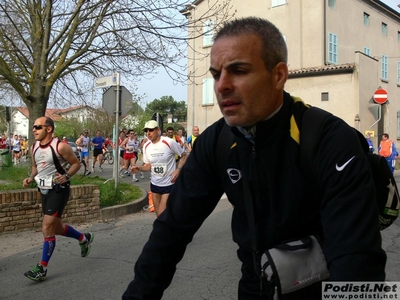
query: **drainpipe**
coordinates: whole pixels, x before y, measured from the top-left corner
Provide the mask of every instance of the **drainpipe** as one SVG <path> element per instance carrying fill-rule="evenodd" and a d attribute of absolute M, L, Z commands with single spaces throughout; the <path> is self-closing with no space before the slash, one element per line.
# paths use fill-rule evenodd
<path fill-rule="evenodd" d="M 326 29 L 327 31 L 327 15 L 326 2 L 328 1 L 323 1 L 324 5 L 323 9 L 324 9 L 323 17 L 324 17 L 323 25 L 323 29 L 324 39 L 323 37 L 324 43 L 324 47 L 323 45 L 324 53 L 324 65 L 327 65 L 327 39 L 326 41 L 327 34 Z"/>

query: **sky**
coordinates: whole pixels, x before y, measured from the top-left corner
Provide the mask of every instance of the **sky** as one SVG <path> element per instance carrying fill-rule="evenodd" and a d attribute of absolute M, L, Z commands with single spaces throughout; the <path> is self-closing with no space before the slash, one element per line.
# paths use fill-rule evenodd
<path fill-rule="evenodd" d="M 400 4 L 400 0 L 381 0 L 381 2 L 382 2 L 399 12 L 400 12 L 400 8 L 396 5 Z"/>
<path fill-rule="evenodd" d="M 163 96 L 171 96 L 177 101 L 187 101 L 187 85 L 177 84 L 173 82 L 173 81 L 163 69 L 159 69 L 157 74 L 151 79 L 144 79 L 137 83 L 138 88 L 137 93 L 140 95 L 147 94 L 144 98 L 144 102 L 148 103 Z M 400 12 L 400 8 L 396 5 L 400 4 L 400 0 L 380 0 L 384 3 L 399 12 Z"/>
<path fill-rule="evenodd" d="M 143 99 L 145 103 L 151 102 L 155 99 L 159 99 L 163 96 L 172 96 L 175 101 L 187 101 L 187 84 L 174 82 L 163 68 L 159 68 L 156 72 L 158 72 L 150 79 L 143 79 L 136 83 L 138 90 L 135 92 L 139 95 L 145 95 Z"/>

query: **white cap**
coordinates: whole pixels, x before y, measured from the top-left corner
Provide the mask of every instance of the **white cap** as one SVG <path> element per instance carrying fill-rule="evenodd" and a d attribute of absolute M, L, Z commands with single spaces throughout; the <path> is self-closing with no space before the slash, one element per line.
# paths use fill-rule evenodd
<path fill-rule="evenodd" d="M 158 123 L 156 122 L 158 121 L 153 120 L 149 120 L 151 121 L 146 122 L 144 127 L 143 130 L 148 129 L 153 129 L 159 127 Z"/>

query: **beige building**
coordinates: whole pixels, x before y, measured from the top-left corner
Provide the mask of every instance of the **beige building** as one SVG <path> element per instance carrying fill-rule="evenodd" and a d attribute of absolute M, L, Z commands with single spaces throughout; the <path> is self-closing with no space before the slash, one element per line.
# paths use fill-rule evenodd
<path fill-rule="evenodd" d="M 342 118 L 350 125 L 358 129 L 363 133 L 370 131 L 374 134 L 373 141 L 376 146 L 383 133 L 388 133 L 393 140 L 400 140 L 400 14 L 378 0 L 264 0 L 254 1 L 230 0 L 231 12 L 235 17 L 254 16 L 268 19 L 280 29 L 288 46 L 288 54 L 289 79 L 286 85 L 286 91 L 301 98 L 307 103 L 324 109 Z M 195 83 L 188 86 L 188 131 L 190 135 L 193 125 L 198 125 L 202 131 L 221 117 L 217 102 L 213 90 L 213 79 L 209 72 L 209 55 L 215 27 L 221 20 L 203 17 L 212 5 L 214 0 L 197 0 L 187 6 L 182 12 L 188 19 L 189 36 L 196 35 L 189 48 L 189 79 Z M 381 88 L 387 91 L 389 101 L 382 105 L 373 102 L 375 91 Z M 202 36 L 189 25 L 195 21 L 202 29 Z"/>

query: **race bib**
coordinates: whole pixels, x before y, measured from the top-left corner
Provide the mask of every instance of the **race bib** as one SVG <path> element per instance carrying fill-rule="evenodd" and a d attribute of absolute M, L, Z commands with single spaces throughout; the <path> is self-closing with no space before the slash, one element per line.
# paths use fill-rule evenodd
<path fill-rule="evenodd" d="M 167 171 L 167 164 L 165 163 L 156 163 L 151 165 L 151 171 L 155 176 L 164 177 Z"/>
<path fill-rule="evenodd" d="M 41 189 L 52 189 L 53 187 L 53 176 L 51 175 L 46 176 L 42 176 L 36 175 L 34 178 L 36 182 L 38 187 Z"/>

